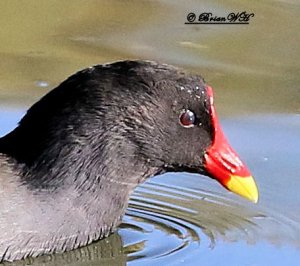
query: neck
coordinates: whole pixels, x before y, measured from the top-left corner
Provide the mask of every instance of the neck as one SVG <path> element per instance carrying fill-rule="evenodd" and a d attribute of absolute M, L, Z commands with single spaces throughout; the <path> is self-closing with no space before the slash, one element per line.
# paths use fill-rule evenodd
<path fill-rule="evenodd" d="M 102 141 L 94 138 L 92 140 L 78 136 L 71 138 L 58 137 L 56 142 L 52 140 L 43 152 L 35 153 L 34 163 L 19 159 L 27 156 L 22 145 L 17 148 L 16 143 L 21 141 L 19 137 L 31 135 L 20 132 L 13 132 L 0 140 L 0 157 L 4 158 L 5 165 L 0 165 L 1 171 L 5 173 L 13 172 L 17 174 L 10 184 L 14 194 L 7 198 L 0 198 L 1 202 L 8 208 L 13 205 L 17 207 L 14 213 L 9 213 L 6 220 L 18 219 L 19 223 L 10 226 L 11 230 L 6 232 L 7 238 L 15 236 L 15 232 L 20 232 L 12 244 L 11 249 L 6 253 L 7 259 L 22 258 L 26 253 L 36 251 L 41 253 L 50 252 L 54 249 L 58 251 L 69 250 L 86 244 L 103 237 L 115 230 L 126 210 L 130 194 L 136 186 L 148 177 L 157 173 L 159 169 L 151 167 L 134 153 L 134 149 L 123 139 L 116 139 L 102 136 Z M 28 239 L 28 242 L 24 248 L 24 239 Z M 2 251 L 2 244 L 0 240 L 0 254 Z M 2 228 L 10 227 L 3 224 Z M 26 146 L 30 147 L 28 140 Z M 18 157 L 13 155 L 23 155 Z"/>

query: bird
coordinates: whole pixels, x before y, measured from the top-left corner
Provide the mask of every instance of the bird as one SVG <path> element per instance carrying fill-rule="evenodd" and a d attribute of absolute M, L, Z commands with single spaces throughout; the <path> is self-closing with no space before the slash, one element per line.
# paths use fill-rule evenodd
<path fill-rule="evenodd" d="M 0 261 L 9 261 L 72 250 L 108 236 L 117 229 L 127 208 L 130 195 L 137 186 L 152 177 L 167 172 L 187 172 L 205 175 L 218 181 L 223 187 L 256 203 L 258 199 L 258 190 L 256 184 L 247 167 L 228 142 L 219 123 L 214 103 L 213 90 L 200 75 L 190 74 L 180 68 L 171 65 L 148 60 L 125 60 L 105 64 L 101 64 L 86 68 L 72 75 L 30 107 L 15 129 L 0 139 Z"/>

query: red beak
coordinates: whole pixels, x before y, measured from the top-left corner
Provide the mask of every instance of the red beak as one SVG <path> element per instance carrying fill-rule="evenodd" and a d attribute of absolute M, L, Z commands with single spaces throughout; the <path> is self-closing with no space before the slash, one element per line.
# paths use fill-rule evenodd
<path fill-rule="evenodd" d="M 213 141 L 211 146 L 207 150 L 205 156 L 205 167 L 210 176 L 215 179 L 219 182 L 226 188 L 231 191 L 240 195 L 256 203 L 258 200 L 258 192 L 257 187 L 254 180 L 245 164 L 242 162 L 237 154 L 230 145 L 227 140 L 222 130 L 218 121 L 215 109 L 213 102 L 213 92 L 211 87 L 207 86 L 207 93 L 209 97 L 210 101 L 210 111 L 214 132 Z"/>

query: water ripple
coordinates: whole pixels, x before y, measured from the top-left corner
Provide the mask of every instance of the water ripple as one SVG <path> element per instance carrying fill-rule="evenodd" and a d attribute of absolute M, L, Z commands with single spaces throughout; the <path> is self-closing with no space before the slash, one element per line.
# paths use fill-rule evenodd
<path fill-rule="evenodd" d="M 267 208 L 231 198 L 226 191 L 222 192 L 215 191 L 212 181 L 208 179 L 200 182 L 202 189 L 184 187 L 175 182 L 173 186 L 164 177 L 160 177 L 138 187 L 132 195 L 128 209 L 118 233 L 113 234 L 107 238 L 76 250 L 59 254 L 43 256 L 36 258 L 31 258 L 11 264 L 16 266 L 33 265 L 55 266 L 60 265 L 144 265 L 196 265 L 209 260 L 211 265 L 222 265 L 223 257 L 226 253 L 229 260 L 234 252 L 241 262 L 243 258 L 243 250 L 250 256 L 256 257 L 260 253 L 266 254 L 270 261 L 277 253 L 277 258 L 282 259 L 282 253 L 299 258 L 298 252 L 291 248 L 286 249 L 278 253 L 278 246 L 284 246 L 288 244 L 293 247 L 300 248 L 300 233 L 299 223 L 281 213 L 276 213 Z M 185 175 L 179 173 L 181 182 L 188 186 L 189 181 Z M 262 263 L 257 265 L 265 265 L 265 259 L 263 256 Z M 194 185 L 195 180 L 191 180 Z"/>
<path fill-rule="evenodd" d="M 151 181 L 140 186 L 131 198 L 129 207 L 119 232 L 125 242 L 124 249 L 129 261 L 138 261 L 143 258 L 152 259 L 165 258 L 179 254 L 182 259 L 193 251 L 201 252 L 214 249 L 219 242 L 234 242 L 243 241 L 248 244 L 254 244 L 262 240 L 274 244 L 287 242 L 294 245 L 299 246 L 299 225 L 291 219 L 279 214 L 273 214 L 269 211 L 255 205 L 249 204 L 243 201 L 237 202 L 223 194 L 208 190 L 199 190 Z"/>

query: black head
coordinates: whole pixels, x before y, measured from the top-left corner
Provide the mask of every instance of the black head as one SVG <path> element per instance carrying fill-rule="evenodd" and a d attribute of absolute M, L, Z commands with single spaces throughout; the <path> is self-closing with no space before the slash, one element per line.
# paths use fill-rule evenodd
<path fill-rule="evenodd" d="M 167 171 L 179 171 L 186 170 L 192 172 L 201 172 L 203 169 L 203 158 L 206 148 L 211 144 L 213 132 L 209 107 L 209 101 L 203 78 L 197 75 L 192 76 L 174 67 L 168 65 L 149 62 L 133 61 L 135 62 L 121 62 L 110 66 L 119 79 L 120 85 L 114 88 L 118 91 L 118 96 L 114 99 L 118 104 L 121 112 L 116 112 L 112 114 L 113 120 L 118 120 L 126 131 L 125 135 L 135 148 L 136 156 L 151 165 Z"/>
<path fill-rule="evenodd" d="M 52 174 L 57 176 L 61 172 L 66 173 L 70 167 L 80 163 L 86 167 L 94 167 L 93 172 L 103 173 L 101 166 L 110 163 L 116 168 L 129 164 L 133 171 L 141 165 L 147 168 L 152 168 L 152 174 L 170 170 L 177 171 L 185 170 L 194 172 L 203 170 L 203 158 L 205 150 L 212 143 L 212 126 L 209 111 L 209 103 L 204 81 L 201 76 L 191 76 L 174 67 L 149 61 L 124 61 L 111 64 L 94 66 L 79 72 L 69 78 L 31 107 L 16 129 L 5 137 L 0 140 L 0 152 L 8 154 L 26 167 L 26 171 L 30 170 L 35 171 L 34 180 L 39 172 L 41 179 Z"/>

